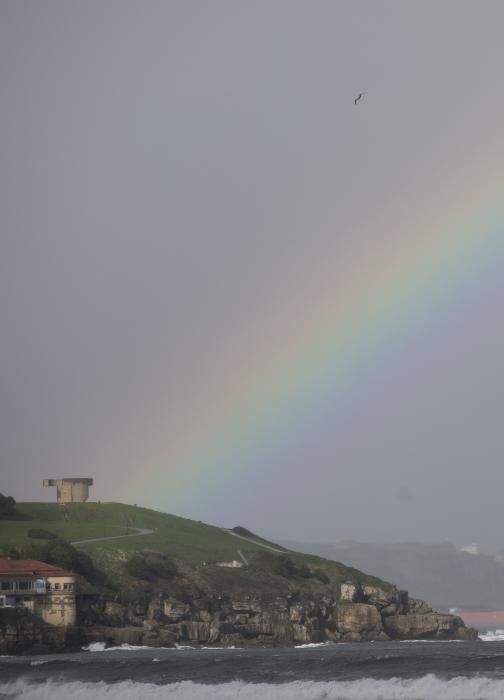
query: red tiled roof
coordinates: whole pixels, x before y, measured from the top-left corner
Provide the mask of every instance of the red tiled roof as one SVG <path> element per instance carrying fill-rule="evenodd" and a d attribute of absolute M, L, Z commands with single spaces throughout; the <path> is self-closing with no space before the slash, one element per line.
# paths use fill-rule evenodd
<path fill-rule="evenodd" d="M 73 576 L 72 572 L 68 572 L 59 567 L 43 562 L 35 560 L 17 560 L 5 558 L 0 558 L 0 576 L 24 575 L 53 576 Z"/>

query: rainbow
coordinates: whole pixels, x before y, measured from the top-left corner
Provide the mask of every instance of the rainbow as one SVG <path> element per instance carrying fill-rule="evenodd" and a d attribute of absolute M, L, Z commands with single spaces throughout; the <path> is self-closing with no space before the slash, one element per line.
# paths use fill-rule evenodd
<path fill-rule="evenodd" d="M 504 253 L 504 221 L 500 188 L 500 163 L 488 157 L 469 175 L 458 168 L 456 177 L 446 171 L 421 191 L 426 205 L 420 216 L 411 222 L 404 207 L 377 213 L 353 245 L 321 251 L 321 273 L 311 289 L 292 290 L 289 313 L 279 317 L 273 309 L 251 347 L 230 360 L 220 381 L 220 392 L 214 392 L 198 405 L 192 400 L 180 407 L 187 419 L 174 435 L 156 445 L 155 452 L 142 468 L 143 479 L 156 483 L 156 488 L 146 486 L 137 496 L 173 512 L 196 512 L 195 504 L 210 490 L 220 488 L 225 478 L 227 490 L 238 484 L 245 468 L 255 460 L 271 460 L 275 449 L 316 418 L 329 403 L 366 378 L 367 370 L 377 365 L 384 356 L 393 353 L 399 339 L 433 325 L 432 320 L 463 300 L 496 271 Z M 125 484 L 124 499 L 133 497 Z"/>

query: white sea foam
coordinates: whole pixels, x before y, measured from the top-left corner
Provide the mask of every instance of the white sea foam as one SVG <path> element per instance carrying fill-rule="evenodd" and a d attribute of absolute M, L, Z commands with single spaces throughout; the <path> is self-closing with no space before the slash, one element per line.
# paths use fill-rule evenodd
<path fill-rule="evenodd" d="M 83 646 L 82 649 L 84 651 L 95 652 L 104 651 L 106 647 L 106 643 L 104 642 L 93 642 L 95 643 L 91 643 L 87 646 Z"/>
<path fill-rule="evenodd" d="M 504 641 L 504 629 L 497 629 L 495 630 L 489 630 L 483 634 L 479 634 L 479 639 L 486 642 L 489 641 Z"/>
<path fill-rule="evenodd" d="M 82 650 L 96 653 L 97 652 L 127 651 L 141 651 L 148 650 L 152 651 L 154 648 L 147 646 L 139 646 L 127 644 L 125 643 L 119 646 L 113 646 L 107 647 L 105 642 L 95 642 L 83 647 L 82 646 Z"/>
<path fill-rule="evenodd" d="M 223 651 L 240 649 L 240 647 L 233 646 L 221 647 L 198 647 L 187 645 L 176 645 L 173 647 L 160 647 L 138 646 L 125 643 L 119 646 L 107 646 L 105 642 L 93 642 L 87 646 L 83 646 L 81 650 L 95 653 L 100 652 L 127 651 L 151 651 L 155 650 L 171 651 L 176 650 L 180 651 L 191 650 L 204 650 Z"/>
<path fill-rule="evenodd" d="M 207 650 L 217 651 L 236 650 L 243 650 L 243 647 L 229 646 L 217 647 L 213 647 L 203 646 L 201 647 L 197 647 L 198 649 Z M 192 648 L 196 648 L 194 647 L 189 647 Z"/>
<path fill-rule="evenodd" d="M 400 643 L 405 644 L 429 644 L 450 643 L 460 643 L 464 640 L 452 640 L 430 639 L 413 639 L 409 640 L 399 640 Z"/>
<path fill-rule="evenodd" d="M 0 697 L 14 698 L 18 700 L 73 700 L 152 700 L 238 700 L 430 700 L 440 698 L 444 700 L 501 700 L 504 696 L 504 680 L 481 677 L 459 677 L 444 681 L 430 674 L 420 678 L 407 680 L 395 678 L 387 680 L 364 679 L 352 681 L 338 681 L 328 682 L 300 681 L 283 684 L 246 683 L 238 681 L 214 685 L 197 684 L 189 681 L 167 685 L 142 684 L 129 681 L 114 684 L 73 682 L 67 683 L 47 682 L 43 684 L 29 684 L 22 680 L 0 685 Z"/>
<path fill-rule="evenodd" d="M 295 646 L 296 649 L 317 648 L 326 646 L 330 643 L 328 642 L 323 642 L 319 643 L 309 643 L 298 645 Z"/>

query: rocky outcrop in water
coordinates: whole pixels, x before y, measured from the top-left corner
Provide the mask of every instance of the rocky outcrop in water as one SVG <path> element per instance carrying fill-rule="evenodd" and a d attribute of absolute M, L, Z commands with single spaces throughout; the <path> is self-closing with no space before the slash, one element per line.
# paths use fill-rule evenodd
<path fill-rule="evenodd" d="M 260 598 L 252 594 L 238 597 L 210 595 L 196 596 L 186 595 L 184 600 L 158 596 L 149 601 L 124 604 L 95 598 L 82 605 L 80 627 L 68 630 L 48 626 L 24 610 L 5 610 L 0 627 L 0 653 L 64 651 L 97 642 L 115 646 L 123 644 L 168 647 L 177 645 L 246 646 L 275 646 L 327 642 L 386 641 L 392 639 L 476 639 L 476 631 L 466 627 L 460 617 L 433 612 L 426 603 L 413 599 L 409 600 L 407 594 L 394 588 L 388 590 L 369 586 L 361 588 L 350 583 L 342 585 L 342 600 L 326 596 L 316 600 L 301 599 L 297 596 Z"/>
<path fill-rule="evenodd" d="M 390 616 L 384 619 L 384 632 L 392 639 L 452 639 L 469 640 L 478 637 L 474 630 L 465 626 L 461 618 L 451 615 L 431 612 L 424 614 L 410 614 Z"/>
<path fill-rule="evenodd" d="M 340 642 L 385 641 L 392 639 L 477 639 L 476 631 L 465 627 L 463 621 L 457 616 L 433 612 L 423 601 L 409 600 L 407 594 L 392 588 L 388 591 L 374 587 L 365 589 L 346 590 L 343 601 L 324 596 L 319 600 L 300 600 L 295 597 L 261 599 L 251 595 L 238 598 L 217 596 L 187 598 L 183 601 L 170 598 L 158 598 L 147 603 L 122 606 L 117 603 L 105 603 L 100 625 L 85 626 L 81 628 L 83 643 L 102 641 L 112 644 L 141 644 L 154 647 L 180 644 L 225 646 L 234 645 L 277 645 L 314 643 L 327 641 Z"/>

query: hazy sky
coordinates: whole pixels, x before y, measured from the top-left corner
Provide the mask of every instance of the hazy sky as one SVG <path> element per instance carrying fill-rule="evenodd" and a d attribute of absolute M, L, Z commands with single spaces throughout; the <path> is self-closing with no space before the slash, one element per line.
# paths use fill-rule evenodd
<path fill-rule="evenodd" d="M 375 541 L 419 540 L 502 543 L 503 463 L 504 254 L 497 245 L 491 267 L 470 272 L 419 319 L 417 310 L 390 334 L 378 359 L 373 351 L 342 389 L 339 383 L 277 438 L 258 432 L 255 451 L 245 449 L 229 466 L 219 465 L 219 452 L 204 460 L 212 439 L 202 437 L 201 425 L 215 426 L 220 445 L 233 440 L 232 420 L 242 392 L 257 391 L 253 419 L 268 416 L 271 378 L 283 371 L 282 358 L 297 363 L 295 344 L 311 346 L 310 319 L 333 302 L 331 281 L 354 271 L 345 261 L 377 240 L 385 276 L 395 250 L 379 243 L 385 229 L 404 245 L 421 246 L 422 237 L 415 223 L 441 208 L 447 219 L 477 191 L 503 189 L 501 200 L 487 195 L 495 224 L 504 238 L 504 41 L 504 3 L 497 1 L 339 2 L 279 0 L 225 2 L 0 0 L 0 490 L 20 500 L 52 500 L 53 494 L 41 486 L 42 478 L 79 475 L 95 477 L 94 499 L 127 500 L 219 524 L 248 526 L 272 537 L 324 541 L 348 538 Z M 184 443 L 200 455 L 193 471 L 184 468 Z M 292 380 L 292 404 L 303 403 Z M 335 300 L 333 323 L 337 326 L 340 300 Z M 279 407 L 271 425 L 284 424 Z M 361 90 L 366 93 L 356 107 L 352 100 Z"/>

